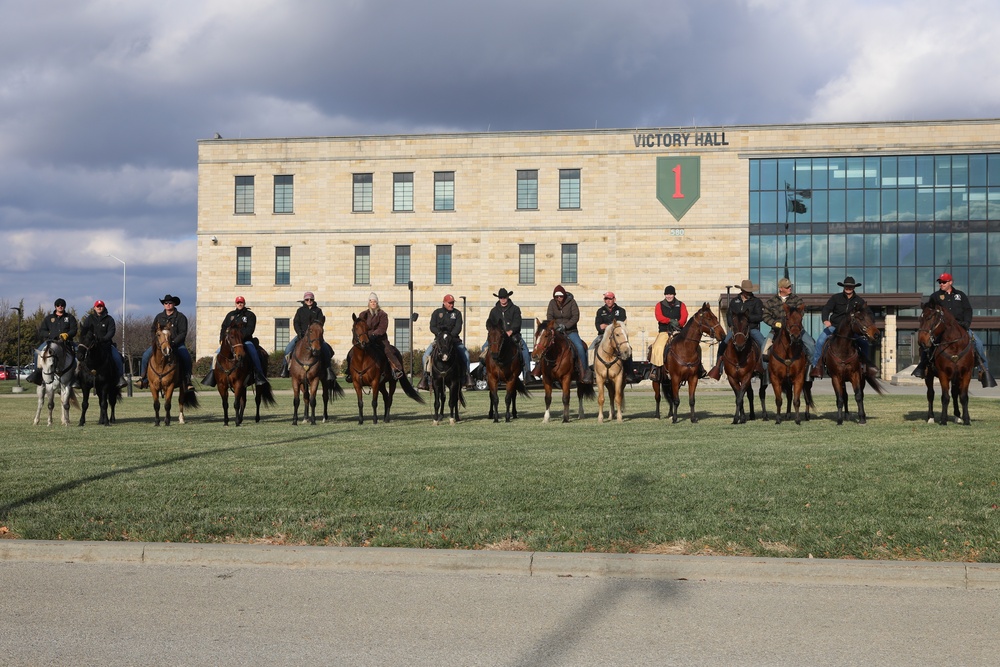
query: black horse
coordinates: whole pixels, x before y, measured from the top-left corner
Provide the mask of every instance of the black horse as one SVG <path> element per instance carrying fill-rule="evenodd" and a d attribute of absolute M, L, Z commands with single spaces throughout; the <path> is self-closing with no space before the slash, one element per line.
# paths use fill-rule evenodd
<path fill-rule="evenodd" d="M 431 382 L 434 393 L 434 425 L 439 424 L 444 415 L 446 399 L 448 404 L 449 421 L 452 425 L 459 421 L 459 402 L 464 408 L 466 404 L 462 391 L 462 383 L 465 369 L 455 336 L 440 331 L 436 336 L 431 355 Z"/>
<path fill-rule="evenodd" d="M 78 362 L 77 377 L 81 385 L 83 396 L 79 426 L 85 426 L 90 394 L 92 389 L 100 405 L 99 425 L 109 426 L 115 422 L 115 406 L 121 398 L 120 377 L 112 355 L 112 342 L 98 340 L 93 329 L 88 328 L 83 330 L 80 341 L 77 346 L 77 354 Z"/>

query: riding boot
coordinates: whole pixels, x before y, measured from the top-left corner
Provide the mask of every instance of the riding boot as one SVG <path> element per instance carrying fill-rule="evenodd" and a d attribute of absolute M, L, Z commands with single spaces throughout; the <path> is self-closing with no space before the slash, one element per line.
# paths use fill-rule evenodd
<path fill-rule="evenodd" d="M 653 366 L 650 371 L 649 378 L 652 382 L 659 382 L 660 378 L 660 366 Z"/>
<path fill-rule="evenodd" d="M 720 343 L 717 361 L 714 367 L 707 373 L 707 377 L 714 380 L 720 380 L 723 361 L 723 355 L 727 346 L 726 342 Z"/>
<path fill-rule="evenodd" d="M 42 385 L 42 374 L 41 369 L 36 367 L 26 379 L 27 382 L 38 385 Z"/>
<path fill-rule="evenodd" d="M 208 387 L 216 387 L 216 382 L 213 369 L 209 369 L 208 373 L 205 376 L 201 381 L 201 384 Z"/>
<path fill-rule="evenodd" d="M 336 374 L 333 369 L 331 365 L 326 367 L 326 379 L 328 383 L 332 383 L 336 381 Z"/>
<path fill-rule="evenodd" d="M 127 379 L 124 375 L 119 378 L 118 388 L 124 388 L 128 386 L 128 381 Z"/>
<path fill-rule="evenodd" d="M 425 371 L 422 375 L 421 379 L 418 384 L 416 388 L 423 391 L 430 391 L 429 382 L 429 374 Z"/>
<path fill-rule="evenodd" d="M 286 355 L 284 358 L 281 370 L 280 369 L 279 376 L 281 378 L 290 378 L 289 365 L 289 356 Z"/>
<path fill-rule="evenodd" d="M 542 367 L 540 362 L 536 362 L 534 366 L 531 371 L 531 375 L 537 378 L 541 378 L 542 374 Z"/>
<path fill-rule="evenodd" d="M 149 385 L 148 378 L 144 376 L 138 380 L 138 387 L 141 389 L 149 389 Z"/>
<path fill-rule="evenodd" d="M 465 384 L 464 388 L 467 390 L 471 390 L 475 389 L 476 385 L 472 378 L 470 373 L 466 370 L 464 375 L 466 380 L 464 380 Z"/>
<path fill-rule="evenodd" d="M 810 377 L 815 379 L 819 379 L 823 377 L 823 366 L 821 361 L 820 363 L 815 365 L 810 373 Z"/>
<path fill-rule="evenodd" d="M 997 383 L 985 363 L 981 363 L 979 367 L 979 372 L 978 377 L 982 384 L 983 388 L 989 388 L 996 387 Z"/>
<path fill-rule="evenodd" d="M 254 372 L 255 380 L 255 385 L 260 386 L 268 384 L 269 382 L 265 375 L 262 373 L 255 370 Z"/>

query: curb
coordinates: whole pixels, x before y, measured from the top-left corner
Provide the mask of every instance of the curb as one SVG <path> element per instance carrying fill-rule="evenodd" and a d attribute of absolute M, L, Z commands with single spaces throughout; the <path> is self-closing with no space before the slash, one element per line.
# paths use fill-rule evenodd
<path fill-rule="evenodd" d="M 661 580 L 942 588 L 1000 590 L 1000 564 L 982 563 L 886 561 L 621 554 L 488 551 L 388 548 L 112 542 L 0 540 L 0 562 L 37 562 L 193 566 L 255 566 L 318 569 L 347 572 L 394 572 L 491 574 L 536 577 L 604 577 Z"/>

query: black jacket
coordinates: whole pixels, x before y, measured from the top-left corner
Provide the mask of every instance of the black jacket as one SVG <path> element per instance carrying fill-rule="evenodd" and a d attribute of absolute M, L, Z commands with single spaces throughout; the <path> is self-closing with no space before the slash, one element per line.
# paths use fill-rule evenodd
<path fill-rule="evenodd" d="M 609 325 L 614 321 L 625 322 L 627 317 L 626 310 L 616 303 L 611 309 L 606 306 L 602 306 L 597 312 L 595 319 L 595 327 L 598 334 L 604 333 L 600 325 Z"/>
<path fill-rule="evenodd" d="M 84 317 L 80 324 L 81 332 L 89 330 L 93 330 L 97 341 L 114 343 L 114 339 L 116 332 L 116 326 L 115 319 L 105 311 L 104 315 L 99 315 L 95 312 L 90 313 Z"/>
<path fill-rule="evenodd" d="M 727 323 L 732 329 L 732 316 L 738 314 L 745 314 L 748 318 L 750 329 L 759 329 L 764 316 L 764 311 L 763 302 L 758 297 L 753 296 L 745 302 L 739 295 L 730 302 L 727 314 Z"/>
<path fill-rule="evenodd" d="M 522 317 L 520 308 L 509 299 L 507 306 L 503 307 L 498 301 L 492 309 L 486 322 L 500 328 L 504 331 L 512 331 L 514 336 L 519 336 L 522 328 Z"/>
<path fill-rule="evenodd" d="M 973 309 L 966 294 L 960 290 L 953 288 L 951 294 L 949 294 L 943 290 L 939 290 L 931 295 L 931 301 L 938 303 L 947 308 L 956 319 L 964 328 L 969 329 L 971 326 L 973 315 Z"/>
<path fill-rule="evenodd" d="M 65 311 L 61 318 L 53 312 L 46 316 L 42 321 L 39 327 L 38 333 L 41 341 L 55 340 L 60 338 L 61 333 L 68 334 L 69 339 L 73 339 L 78 333 L 78 324 L 76 318 L 69 311 Z"/>
<path fill-rule="evenodd" d="M 856 293 L 849 299 L 845 293 L 841 292 L 832 295 L 823 309 L 821 317 L 823 321 L 830 321 L 834 328 L 838 327 L 847 315 L 849 311 L 859 303 L 867 309 L 866 301 Z"/>
<path fill-rule="evenodd" d="M 431 316 L 430 331 L 436 335 L 442 332 L 447 333 L 460 340 L 460 335 L 462 331 L 463 321 L 461 312 L 453 308 L 450 311 L 442 306 L 435 310 Z"/>
<path fill-rule="evenodd" d="M 314 322 L 318 322 L 325 325 L 325 317 L 320 307 L 314 303 L 310 307 L 304 304 L 298 309 L 295 315 L 293 324 L 296 335 L 300 338 L 304 337 L 310 325 Z"/>
<path fill-rule="evenodd" d="M 173 328 L 173 336 L 171 340 L 171 345 L 174 349 L 185 344 L 188 327 L 188 322 L 186 316 L 179 311 L 175 309 L 173 314 L 168 316 L 166 311 L 160 312 L 154 319 L 152 330 L 154 336 L 157 329 L 166 324 L 171 324 Z"/>
<path fill-rule="evenodd" d="M 224 319 L 220 332 L 220 341 L 225 338 L 226 332 L 233 323 L 238 321 L 242 324 L 243 334 L 243 340 L 248 341 L 252 340 L 256 325 L 256 315 L 246 307 L 242 309 L 235 309 L 227 314 Z"/>

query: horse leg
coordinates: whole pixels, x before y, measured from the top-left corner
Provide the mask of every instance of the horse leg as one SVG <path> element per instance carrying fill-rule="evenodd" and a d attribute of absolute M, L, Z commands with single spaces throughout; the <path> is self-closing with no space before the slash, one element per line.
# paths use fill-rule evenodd
<path fill-rule="evenodd" d="M 950 393 L 949 379 L 945 374 L 940 378 L 942 395 L 941 411 L 936 423 L 940 425 L 948 425 L 948 409 L 951 399 Z"/>
<path fill-rule="evenodd" d="M 749 421 L 756 421 L 755 403 L 754 396 L 754 392 L 752 384 L 752 374 L 747 381 L 747 394 L 749 405 Z M 766 386 L 766 384 L 761 377 L 761 391 L 763 392 Z"/>
<path fill-rule="evenodd" d="M 568 374 L 561 380 L 563 409 L 563 423 L 569 423 L 569 409 L 571 385 L 571 380 L 572 374 Z"/>
<path fill-rule="evenodd" d="M 962 421 L 963 425 L 969 426 L 971 424 L 968 409 L 968 402 L 969 398 L 968 387 L 968 383 L 965 378 L 962 378 L 960 388 L 959 395 L 961 406 Z"/>
<path fill-rule="evenodd" d="M 660 409 L 660 382 L 653 382 L 652 384 L 654 392 L 655 406 L 655 410 L 654 417 L 659 420 L 661 418 Z"/>
<path fill-rule="evenodd" d="M 165 427 L 171 425 L 171 415 L 173 386 L 164 391 L 164 411 L 165 413 L 164 422 Z"/>
<path fill-rule="evenodd" d="M 864 379 L 859 372 L 858 383 L 854 385 L 854 395 L 858 410 L 858 424 L 866 424 L 866 414 L 864 406 Z"/>
<path fill-rule="evenodd" d="M 490 385 L 490 408 L 488 418 L 492 418 L 494 423 L 499 423 L 499 394 L 498 387 L 495 381 L 491 380 Z M 505 398 L 507 409 L 506 421 L 510 421 L 510 414 L 509 409 L 510 405 L 509 392 Z"/>
<path fill-rule="evenodd" d="M 307 409 L 309 413 L 309 421 L 311 425 L 316 425 L 316 411 L 318 382 L 318 377 L 307 383 L 308 397 Z M 324 370 L 320 369 L 320 372 L 325 372 Z"/>
<path fill-rule="evenodd" d="M 246 387 L 241 387 L 239 388 L 234 388 L 234 401 L 235 423 L 237 427 L 242 424 L 246 401 Z"/>
<path fill-rule="evenodd" d="M 229 426 L 229 405 L 228 388 L 226 382 L 218 382 L 217 386 L 222 403 L 224 416 L 224 426 Z"/>
<path fill-rule="evenodd" d="M 605 388 L 606 378 L 595 370 L 595 384 L 597 385 L 598 395 L 598 402 L 599 408 L 597 418 L 598 423 L 603 423 L 604 419 Z M 609 421 L 611 418 L 611 412 L 609 409 Z"/>
<path fill-rule="evenodd" d="M 89 406 L 90 387 L 84 382 L 82 391 L 83 395 L 81 403 L 81 413 L 78 425 L 81 427 L 85 425 L 86 421 L 86 416 Z"/>
<path fill-rule="evenodd" d="M 551 381 L 543 375 L 543 381 L 545 393 L 545 411 L 543 417 L 543 423 L 548 423 L 550 420 L 550 409 L 552 398 L 552 388 Z"/>
<path fill-rule="evenodd" d="M 619 423 L 623 423 L 624 391 L 624 367 L 622 367 L 615 379 L 615 394 L 614 398 L 617 405 L 617 420 Z"/>
<path fill-rule="evenodd" d="M 364 421 L 364 411 L 363 394 L 360 383 L 360 377 L 355 384 L 355 388 L 357 396 L 358 410 L 358 421 L 359 425 L 363 425 Z"/>
<path fill-rule="evenodd" d="M 372 399 L 371 403 L 373 411 L 373 416 L 372 420 L 374 425 L 378 423 L 378 403 L 379 393 L 381 390 L 381 386 L 377 379 L 371 389 Z"/>
<path fill-rule="evenodd" d="M 695 393 L 698 381 L 697 374 L 690 379 L 688 384 L 690 416 L 691 424 L 699 422 L 695 411 Z"/>
<path fill-rule="evenodd" d="M 960 376 L 952 381 L 952 387 L 953 409 L 952 413 L 955 423 L 959 423 L 960 417 L 960 397 L 961 393 L 960 386 L 961 378 Z"/>

